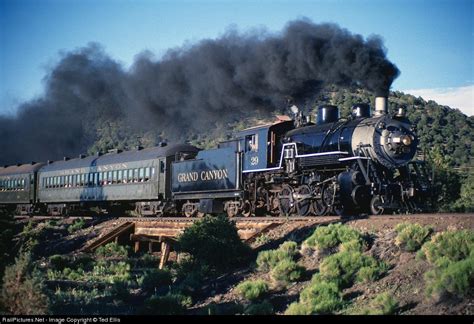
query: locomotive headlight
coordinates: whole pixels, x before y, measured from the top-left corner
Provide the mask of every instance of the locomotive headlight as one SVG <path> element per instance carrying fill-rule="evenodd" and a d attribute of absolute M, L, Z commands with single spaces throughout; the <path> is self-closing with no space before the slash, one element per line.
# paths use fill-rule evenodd
<path fill-rule="evenodd" d="M 410 136 L 406 135 L 405 135 L 401 137 L 401 142 L 402 140 L 403 145 L 408 146 L 410 146 L 412 143 L 412 138 Z"/>

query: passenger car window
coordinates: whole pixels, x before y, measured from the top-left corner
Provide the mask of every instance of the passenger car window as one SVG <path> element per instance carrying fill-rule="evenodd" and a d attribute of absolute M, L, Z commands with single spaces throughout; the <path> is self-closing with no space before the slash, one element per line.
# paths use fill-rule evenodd
<path fill-rule="evenodd" d="M 145 168 L 145 179 L 143 180 L 148 181 L 150 180 L 150 172 L 151 168 L 147 168 L 149 167 Z"/>

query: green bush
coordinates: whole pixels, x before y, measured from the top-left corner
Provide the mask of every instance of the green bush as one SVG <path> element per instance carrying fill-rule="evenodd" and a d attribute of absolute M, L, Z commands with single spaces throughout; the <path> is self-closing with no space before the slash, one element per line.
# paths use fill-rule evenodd
<path fill-rule="evenodd" d="M 387 293 L 382 293 L 376 296 L 376 298 L 371 302 L 369 307 L 364 309 L 358 314 L 365 315 L 391 315 L 395 313 L 398 307 L 398 302 L 393 296 L 386 292 Z"/>
<path fill-rule="evenodd" d="M 61 271 L 65 268 L 70 265 L 70 261 L 68 257 L 67 256 L 59 255 L 52 255 L 51 257 L 50 255 L 49 261 L 51 265 L 53 270 L 56 270 Z"/>
<path fill-rule="evenodd" d="M 41 275 L 33 267 L 31 258 L 31 254 L 27 252 L 20 255 L 16 260 L 14 264 L 5 268 L 0 300 L 3 307 L 9 313 L 16 315 L 44 315 L 48 313 L 49 307 L 49 299 L 45 293 L 45 289 Z"/>
<path fill-rule="evenodd" d="M 220 272 L 234 267 L 240 265 L 245 261 L 247 261 L 251 251 L 249 247 L 240 240 L 235 223 L 224 216 L 212 217 L 214 216 L 207 216 L 200 220 L 195 222 L 192 226 L 188 227 L 178 239 L 177 249 L 182 252 L 186 252 L 190 254 L 194 263 L 199 266 L 199 264 L 204 264 L 210 267 L 210 269 Z"/>
<path fill-rule="evenodd" d="M 318 272 L 313 277 L 309 285 L 303 289 L 300 295 L 299 302 L 291 304 L 285 312 L 286 315 L 298 315 L 321 314 L 329 314 L 334 312 L 343 306 L 343 300 L 338 283 L 324 279 Z"/>
<path fill-rule="evenodd" d="M 263 251 L 259 253 L 256 261 L 258 269 L 261 271 L 269 271 L 275 267 L 278 263 L 284 260 L 293 260 L 297 253 L 297 246 L 296 242 L 288 241 L 281 244 L 278 249 L 275 250 Z"/>
<path fill-rule="evenodd" d="M 432 237 L 431 241 L 428 242 L 423 245 L 421 250 L 420 255 L 428 260 L 431 264 L 435 264 L 437 260 L 444 257 L 454 262 L 462 260 L 470 256 L 474 250 L 474 231 L 470 230 L 463 230 L 459 231 L 449 231 L 438 234 Z"/>
<path fill-rule="evenodd" d="M 163 296 L 153 296 L 146 300 L 143 307 L 140 312 L 141 314 L 148 315 L 184 315 L 186 312 L 186 307 L 190 306 L 190 301 L 188 297 L 178 294 L 170 294 Z"/>
<path fill-rule="evenodd" d="M 292 260 L 284 259 L 277 264 L 271 271 L 271 278 L 278 283 L 287 283 L 297 281 L 301 278 L 305 270 L 305 268 L 299 265 Z"/>
<path fill-rule="evenodd" d="M 108 262 L 101 259 L 94 267 L 92 271 L 90 279 L 92 280 L 103 281 L 110 283 L 114 283 L 120 281 L 127 281 L 131 278 L 130 269 L 130 265 L 126 262 L 122 261 L 118 262 Z"/>
<path fill-rule="evenodd" d="M 397 246 L 399 246 L 406 251 L 413 252 L 419 249 L 432 232 L 432 228 L 424 226 L 418 224 L 414 224 L 407 222 L 401 223 L 396 226 L 395 231 L 397 232 L 397 236 L 395 240 Z"/>
<path fill-rule="evenodd" d="M 76 269 L 72 269 L 67 267 L 67 268 L 64 269 L 62 273 L 64 279 L 75 281 L 87 280 L 87 278 L 83 269 L 80 268 Z"/>
<path fill-rule="evenodd" d="M 363 241 L 359 240 L 351 240 L 341 243 L 339 246 L 339 251 L 343 252 L 345 251 L 349 251 L 362 252 L 365 248 L 366 247 Z"/>
<path fill-rule="evenodd" d="M 359 252 L 349 251 L 345 251 L 343 252 L 339 252 L 324 259 L 320 266 L 320 274 L 324 279 L 336 282 L 342 287 L 350 286 L 355 281 L 371 281 L 378 278 L 387 271 L 387 266 L 383 261 L 378 262 L 377 260 L 370 256 L 365 255 Z"/>
<path fill-rule="evenodd" d="M 337 283 L 329 281 L 322 281 L 314 280 L 311 284 L 302 291 L 300 295 L 300 303 L 310 306 L 311 312 L 317 314 L 326 314 L 331 313 L 340 308 L 343 304 L 343 302 L 339 288 Z"/>
<path fill-rule="evenodd" d="M 454 262 L 445 257 L 438 259 L 436 263 L 436 267 L 425 274 L 426 286 L 426 292 L 428 296 L 440 298 L 445 295 L 455 295 L 453 296 L 463 297 L 469 293 L 474 285 L 474 255 L 466 259 L 460 261 Z"/>
<path fill-rule="evenodd" d="M 248 305 L 244 310 L 244 314 L 247 315 L 271 315 L 274 313 L 273 306 L 270 302 L 266 301 L 261 302 L 263 303 L 256 303 Z"/>
<path fill-rule="evenodd" d="M 171 285 L 172 281 L 171 273 L 167 270 L 153 269 L 153 270 L 145 272 L 142 276 L 137 279 L 138 284 L 144 291 L 151 292 L 155 291 L 157 288 L 164 287 Z"/>
<path fill-rule="evenodd" d="M 304 304 L 297 302 L 292 302 L 286 310 L 284 314 L 287 315 L 311 315 L 312 313 L 312 309 L 310 305 Z"/>
<path fill-rule="evenodd" d="M 70 234 L 71 234 L 79 230 L 84 228 L 86 223 L 84 219 L 82 218 L 81 218 L 74 220 L 74 221 L 67 229 Z"/>
<path fill-rule="evenodd" d="M 102 246 L 98 247 L 95 252 L 95 255 L 100 258 L 121 258 L 123 259 L 128 257 L 128 251 L 127 247 L 117 244 L 119 243 L 112 242 Z"/>
<path fill-rule="evenodd" d="M 268 284 L 263 280 L 257 280 L 253 281 L 249 280 L 241 283 L 236 287 L 237 292 L 244 298 L 248 300 L 253 301 L 257 300 L 267 293 L 268 291 Z"/>
<path fill-rule="evenodd" d="M 305 240 L 304 244 L 311 248 L 315 248 L 321 251 L 325 251 L 335 249 L 342 243 L 348 242 L 352 242 L 350 247 L 355 247 L 355 243 L 351 241 L 356 241 L 360 243 L 360 247 L 362 248 L 364 239 L 361 233 L 356 230 L 349 227 L 349 226 L 338 223 L 336 224 L 331 224 L 327 226 L 322 226 L 318 227 L 310 237 Z"/>

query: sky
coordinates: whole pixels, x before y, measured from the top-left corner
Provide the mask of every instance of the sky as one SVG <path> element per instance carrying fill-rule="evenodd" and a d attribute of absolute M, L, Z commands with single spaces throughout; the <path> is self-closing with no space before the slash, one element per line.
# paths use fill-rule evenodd
<path fill-rule="evenodd" d="M 169 0 L 0 0 L 0 114 L 14 114 L 19 104 L 40 96 L 43 91 L 43 80 L 48 71 L 61 59 L 61 53 L 69 52 L 93 42 L 101 43 L 107 54 L 127 67 L 132 64 L 136 55 L 146 50 L 153 52 L 158 59 L 169 49 L 209 38 L 217 38 L 231 27 L 242 32 L 263 29 L 273 32 L 281 31 L 289 21 L 305 17 L 316 23 L 327 22 L 336 23 L 352 32 L 367 37 L 373 34 L 380 35 L 385 43 L 389 59 L 397 65 L 401 73 L 392 86 L 392 90 L 399 90 L 459 109 L 468 115 L 474 115 L 474 0 L 278 0 L 242 0 L 238 1 L 222 0 Z"/>

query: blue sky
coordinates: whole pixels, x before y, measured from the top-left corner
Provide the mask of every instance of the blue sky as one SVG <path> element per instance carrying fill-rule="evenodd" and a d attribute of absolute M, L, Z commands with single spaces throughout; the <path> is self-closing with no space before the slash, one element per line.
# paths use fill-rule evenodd
<path fill-rule="evenodd" d="M 281 30 L 289 20 L 306 17 L 315 22 L 334 22 L 354 33 L 365 35 L 378 34 L 384 39 L 389 58 L 400 68 L 401 74 L 391 89 L 409 91 L 425 97 L 439 98 L 435 95 L 450 93 L 462 93 L 462 102 L 449 99 L 458 106 L 473 106 L 474 80 L 474 53 L 473 0 L 349 0 L 277 1 L 273 0 L 209 1 L 81 0 L 0 0 L 0 114 L 14 113 L 19 103 L 41 95 L 43 87 L 42 79 L 60 58 L 60 52 L 66 52 L 86 45 L 92 41 L 101 43 L 108 54 L 128 67 L 133 61 L 135 55 L 144 50 L 151 50 L 159 57 L 169 48 L 206 38 L 216 38 L 232 26 L 241 31 L 263 28 L 273 32 Z"/>

